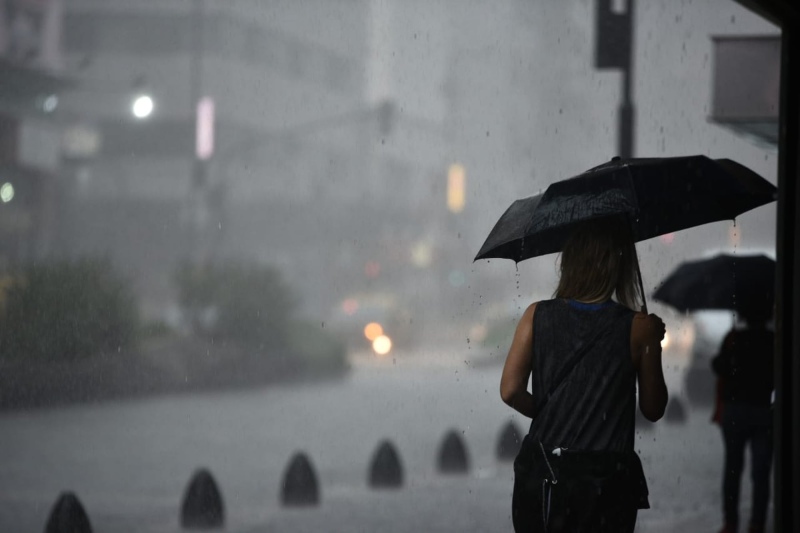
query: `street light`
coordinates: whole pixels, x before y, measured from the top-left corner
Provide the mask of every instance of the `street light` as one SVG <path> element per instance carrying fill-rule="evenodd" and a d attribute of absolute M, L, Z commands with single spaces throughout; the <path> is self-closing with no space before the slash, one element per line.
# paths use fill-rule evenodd
<path fill-rule="evenodd" d="M 55 94 L 50 94 L 42 100 L 42 105 L 41 103 L 42 110 L 46 113 L 51 113 L 55 111 L 58 106 L 59 102 L 58 96 Z"/>
<path fill-rule="evenodd" d="M 131 111 L 134 117 L 141 120 L 148 118 L 152 113 L 154 109 L 154 102 L 151 96 L 147 94 L 141 94 L 134 97 L 131 108 Z"/>
<path fill-rule="evenodd" d="M 12 184 L 6 181 L 0 188 L 0 199 L 3 203 L 7 203 L 14 199 L 15 193 L 14 188 Z"/>

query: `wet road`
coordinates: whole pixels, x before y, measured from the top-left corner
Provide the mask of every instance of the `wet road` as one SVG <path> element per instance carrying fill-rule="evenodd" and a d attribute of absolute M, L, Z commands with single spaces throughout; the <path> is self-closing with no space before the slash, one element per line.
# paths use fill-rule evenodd
<path fill-rule="evenodd" d="M 496 461 L 494 451 L 499 430 L 512 417 L 521 429 L 524 423 L 498 400 L 499 367 L 477 367 L 457 354 L 437 354 L 424 363 L 420 357 L 358 365 L 349 376 L 340 381 L 211 394 L 173 396 L 0 415 L 0 531 L 41 532 L 52 504 L 62 490 L 74 490 L 84 503 L 96 532 L 179 532 L 178 515 L 182 493 L 194 469 L 208 467 L 218 480 L 227 509 L 227 532 L 376 531 L 512 531 L 509 514 L 512 478 L 511 465 Z M 692 411 L 686 424 L 659 423 L 655 430 L 640 432 L 637 439 L 650 486 L 652 510 L 641 512 L 638 531 L 664 532 L 683 527 L 698 531 L 718 528 L 721 443 L 717 428 L 708 423 L 708 410 Z M 311 510 L 283 510 L 278 503 L 281 476 L 292 453 L 306 450 L 316 467 L 321 483 L 322 506 Z M 370 491 L 366 485 L 368 462 L 380 439 L 390 438 L 397 446 L 406 470 L 406 487 L 396 491 Z M 473 463 L 468 476 L 445 477 L 435 473 L 435 456 L 444 433 L 453 427 L 462 433 Z M 749 489 L 744 482 L 743 502 L 749 498 Z"/>

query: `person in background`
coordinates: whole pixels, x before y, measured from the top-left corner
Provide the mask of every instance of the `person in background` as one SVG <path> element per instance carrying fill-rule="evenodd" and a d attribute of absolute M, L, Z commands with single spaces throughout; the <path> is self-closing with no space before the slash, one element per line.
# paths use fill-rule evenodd
<path fill-rule="evenodd" d="M 577 227 L 561 252 L 560 281 L 553 299 L 530 304 L 519 322 L 502 373 L 500 392 L 503 402 L 533 421 L 514 464 L 515 477 L 512 504 L 512 521 L 516 532 L 607 532 L 622 533 L 634 531 L 638 509 L 649 508 L 647 485 L 639 458 L 634 449 L 635 414 L 638 382 L 638 405 L 647 420 L 656 421 L 662 417 L 669 398 L 662 371 L 660 342 L 665 334 L 665 326 L 659 317 L 638 312 L 637 254 L 628 223 L 623 219 L 598 219 Z"/>
<path fill-rule="evenodd" d="M 772 395 L 774 388 L 774 332 L 766 326 L 770 318 L 768 312 L 751 312 L 743 315 L 745 328 L 732 328 L 722 342 L 719 352 L 712 360 L 712 368 L 719 380 L 719 403 L 715 418 L 721 425 L 724 446 L 723 497 L 723 509 L 724 525 L 720 533 L 736 533 L 739 526 L 739 501 L 745 449 L 749 442 L 751 453 L 752 507 L 748 532 L 759 533 L 765 531 L 770 490 L 770 474 L 772 461 L 773 435 Z"/>

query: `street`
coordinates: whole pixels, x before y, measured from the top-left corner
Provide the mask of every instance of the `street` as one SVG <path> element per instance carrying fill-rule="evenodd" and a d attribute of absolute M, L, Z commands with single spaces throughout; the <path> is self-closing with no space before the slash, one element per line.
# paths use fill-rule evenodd
<path fill-rule="evenodd" d="M 180 501 L 191 474 L 200 466 L 209 468 L 220 486 L 226 509 L 228 532 L 375 531 L 511 531 L 510 510 L 513 473 L 510 464 L 496 461 L 494 452 L 499 429 L 510 418 L 524 431 L 523 421 L 501 402 L 497 392 L 500 366 L 475 366 L 469 357 L 453 353 L 358 362 L 344 380 L 245 391 L 160 397 L 94 405 L 2 414 L 0 424 L 0 531 L 42 532 L 51 507 L 62 490 L 73 490 L 84 504 L 95 532 L 178 532 Z M 640 512 L 638 532 L 713 531 L 720 526 L 721 444 L 718 428 L 709 423 L 709 410 L 690 410 L 686 424 L 659 422 L 655 429 L 637 433 L 637 442 L 649 484 L 652 509 Z M 322 505 L 309 509 L 282 509 L 279 504 L 281 477 L 291 455 L 299 449 L 308 453 L 318 472 Z M 371 491 L 366 484 L 368 463 L 379 441 L 388 437 L 398 448 L 405 471 L 405 486 L 398 490 Z M 446 431 L 453 428 L 461 432 L 472 463 L 467 476 L 441 476 L 434 468 L 439 445 Z M 743 520 L 748 519 L 749 479 L 746 471 L 743 486 Z M 672 389 L 678 380 L 667 371 Z"/>

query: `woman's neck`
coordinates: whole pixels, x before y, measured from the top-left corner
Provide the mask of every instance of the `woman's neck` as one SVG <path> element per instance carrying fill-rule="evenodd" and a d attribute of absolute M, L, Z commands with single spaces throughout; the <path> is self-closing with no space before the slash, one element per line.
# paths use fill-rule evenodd
<path fill-rule="evenodd" d="M 587 304 L 593 304 L 604 303 L 610 300 L 610 297 L 601 297 L 603 298 L 591 299 L 581 299 L 573 298 L 574 301 Z"/>

